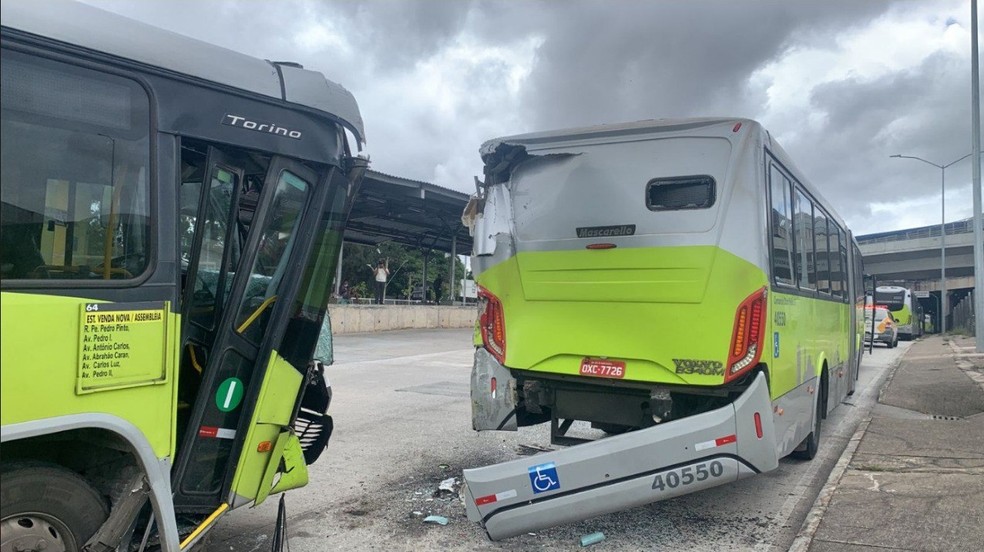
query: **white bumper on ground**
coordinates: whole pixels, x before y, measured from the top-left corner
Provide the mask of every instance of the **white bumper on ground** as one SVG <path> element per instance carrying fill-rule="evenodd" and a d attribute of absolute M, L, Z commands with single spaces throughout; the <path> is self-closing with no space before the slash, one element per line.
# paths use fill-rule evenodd
<path fill-rule="evenodd" d="M 765 375 L 760 373 L 749 388 L 732 404 L 706 413 L 556 451 L 485 467 L 464 470 L 464 497 L 468 518 L 483 525 L 491 539 L 496 540 L 662 500 L 731 482 L 754 474 L 774 470 L 778 464 L 771 400 Z"/>

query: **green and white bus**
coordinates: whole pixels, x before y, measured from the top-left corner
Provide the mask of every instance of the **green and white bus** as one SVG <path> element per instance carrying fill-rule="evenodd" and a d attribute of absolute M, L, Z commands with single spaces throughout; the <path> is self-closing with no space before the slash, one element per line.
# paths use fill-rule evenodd
<path fill-rule="evenodd" d="M 647 121 L 499 138 L 481 146 L 486 178 L 464 214 L 475 238 L 472 260 L 481 302 L 472 379 L 473 427 L 477 430 L 515 430 L 521 426 L 550 422 L 553 442 L 576 446 L 465 472 L 467 513 L 495 539 L 676 496 L 770 470 L 787 454 L 811 460 L 820 446 L 821 420 L 853 390 L 860 359 L 864 299 L 860 253 L 846 224 L 761 125 L 745 118 Z M 615 435 L 586 442 L 590 432 L 571 433 L 578 420 Z"/>
<path fill-rule="evenodd" d="M 878 286 L 875 291 L 875 302 L 879 305 L 886 305 L 898 325 L 898 339 L 909 340 L 920 337 L 923 332 L 923 310 L 921 305 L 910 289 L 899 286 Z"/>
<path fill-rule="evenodd" d="M 188 549 L 228 510 L 261 503 L 270 494 L 307 484 L 307 468 L 326 446 L 332 427 L 327 411 L 331 395 L 322 366 L 331 360 L 326 307 L 346 217 L 367 163 L 351 149 L 362 144 L 362 121 L 355 98 L 342 87 L 298 65 L 256 59 L 79 4 L 53 1 L 2 3 L 2 169 L 0 216 L 0 515 L 3 550 L 113 550 L 150 542 L 169 552 Z"/>

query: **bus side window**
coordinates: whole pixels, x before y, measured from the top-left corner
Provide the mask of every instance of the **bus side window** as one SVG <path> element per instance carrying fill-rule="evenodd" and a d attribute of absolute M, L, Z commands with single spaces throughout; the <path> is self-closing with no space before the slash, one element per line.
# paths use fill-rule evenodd
<path fill-rule="evenodd" d="M 827 294 L 831 293 L 830 271 L 829 256 L 827 222 L 828 220 L 825 213 L 816 205 L 814 208 L 814 231 L 816 255 L 815 265 L 817 276 L 817 283 L 820 292 Z"/>
<path fill-rule="evenodd" d="M 41 279 L 50 280 L 100 280 L 135 279 L 150 267 L 148 255 L 150 247 L 149 153 L 150 110 L 148 94 L 136 81 L 4 49 L 2 56 L 2 124 L 4 136 L 17 136 L 17 140 L 3 140 L 0 156 L 2 207 L 0 261 L 0 276 L 5 280 Z"/>
<path fill-rule="evenodd" d="M 792 224 L 789 181 L 784 178 L 775 165 L 771 165 L 770 176 L 772 211 L 772 255 L 773 273 L 776 283 L 794 285 L 792 269 Z"/>
<path fill-rule="evenodd" d="M 840 254 L 840 231 L 833 219 L 828 219 L 828 230 L 829 248 L 828 252 L 830 267 L 830 279 L 831 293 L 836 297 L 843 297 L 843 271 Z"/>
<path fill-rule="evenodd" d="M 795 241 L 795 267 L 800 289 L 811 290 L 816 290 L 816 271 L 814 251 L 812 202 L 797 188 L 794 192 L 795 202 L 794 227 Z"/>

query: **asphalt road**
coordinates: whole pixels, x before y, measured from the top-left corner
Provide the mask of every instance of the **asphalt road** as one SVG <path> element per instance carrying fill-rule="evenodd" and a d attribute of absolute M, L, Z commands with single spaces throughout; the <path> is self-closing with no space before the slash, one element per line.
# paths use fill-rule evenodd
<path fill-rule="evenodd" d="M 854 431 L 876 402 L 883 379 L 908 347 L 904 342 L 896 350 L 879 347 L 864 358 L 857 392 L 824 421 L 820 454 L 811 462 L 783 459 L 776 471 L 686 496 L 498 542 L 490 542 L 481 527 L 468 521 L 458 494 L 461 470 L 537 453 L 549 444 L 548 427 L 526 428 L 516 432 L 473 432 L 470 428 L 469 383 L 472 354 L 470 330 L 411 330 L 335 337 L 335 364 L 328 369 L 334 395 L 331 411 L 337 427 L 328 448 L 316 464 L 309 467 L 311 481 L 307 487 L 287 493 L 288 531 L 291 552 L 334 550 L 528 550 L 569 550 L 579 548 L 579 536 L 601 530 L 607 538 L 597 550 L 787 550 L 832 468 Z M 219 522 L 206 541 L 207 550 L 253 551 L 269 550 L 277 502 L 272 498 L 258 508 L 233 511 Z M 422 523 L 431 513 L 449 518 L 447 526 Z M 457 478 L 452 492 L 438 490 L 442 480 Z"/>

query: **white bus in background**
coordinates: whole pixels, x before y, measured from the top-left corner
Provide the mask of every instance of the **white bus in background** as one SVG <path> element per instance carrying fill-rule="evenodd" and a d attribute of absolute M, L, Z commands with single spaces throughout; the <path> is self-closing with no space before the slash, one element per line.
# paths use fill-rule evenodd
<path fill-rule="evenodd" d="M 921 323 L 923 316 L 922 308 L 918 299 L 910 289 L 899 286 L 878 286 L 875 293 L 876 297 L 876 304 L 887 306 L 896 322 L 898 329 L 898 338 L 902 340 L 911 340 L 921 336 L 923 332 L 923 327 Z"/>

